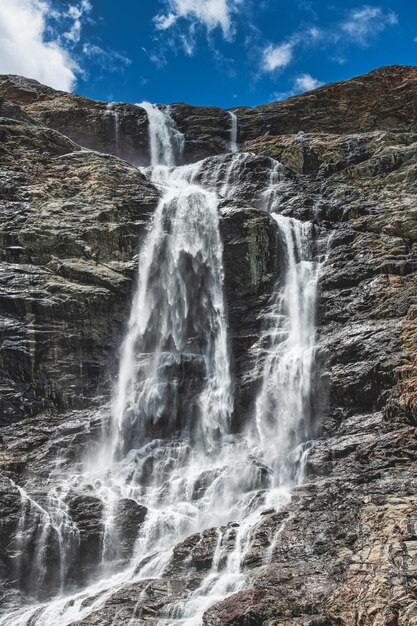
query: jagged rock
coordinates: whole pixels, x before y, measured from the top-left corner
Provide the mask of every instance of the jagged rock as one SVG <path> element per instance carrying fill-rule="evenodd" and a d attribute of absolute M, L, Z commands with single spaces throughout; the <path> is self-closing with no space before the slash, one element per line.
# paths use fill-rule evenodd
<path fill-rule="evenodd" d="M 77 585 L 86 584 L 91 577 L 101 559 L 103 548 L 103 541 L 105 529 L 103 516 L 104 508 L 102 500 L 93 494 L 83 493 L 78 493 L 75 491 L 70 491 L 66 498 L 69 516 L 76 526 L 74 546 L 72 557 L 72 562 L 69 567 L 67 577 L 68 581 L 74 581 Z"/>
<path fill-rule="evenodd" d="M 203 622 L 204 626 L 261 626 L 262 622 L 260 617 L 256 616 L 256 609 L 254 608 L 265 595 L 265 591 L 255 590 L 246 590 L 233 595 L 210 608 L 203 616 Z"/>
<path fill-rule="evenodd" d="M 131 104 L 116 103 L 110 104 L 55 90 L 35 81 L 16 76 L 2 76 L 0 80 L 0 93 L 4 98 L 18 105 L 36 121 L 69 137 L 75 142 L 87 148 L 115 155 L 135 164 L 147 164 L 149 159 L 148 144 L 148 124 L 146 114 L 144 110 Z"/>
<path fill-rule="evenodd" d="M 19 106 L 10 102 L 6 101 L 2 98 L 0 98 L 0 117 L 2 117 L 24 122 L 35 123 Z"/>
<path fill-rule="evenodd" d="M 85 151 L 55 131 L 10 120 L 1 120 L 2 149 L 2 170 L 9 180 L 2 188 L 4 225 L 2 231 L 0 299 L 4 313 L 1 324 L 0 371 L 2 382 L 0 422 L 4 424 L 32 415 L 49 406 L 86 406 L 87 400 L 98 393 L 107 366 L 105 361 L 114 340 L 116 346 L 125 318 L 124 310 L 130 298 L 133 268 L 131 264 L 142 232 L 158 199 L 158 194 L 137 169 L 118 159 L 93 152 Z"/>
<path fill-rule="evenodd" d="M 243 143 L 267 134 L 276 135 L 295 134 L 299 132 L 354 133 L 366 132 L 380 129 L 398 131 L 416 131 L 415 121 L 416 115 L 415 93 L 416 71 L 414 67 L 400 66 L 390 66 L 381 68 L 351 80 L 334 83 L 284 101 L 259 106 L 255 108 L 239 107 L 234 111 L 238 117 L 238 143 Z M 134 163 L 139 163 L 148 158 L 147 143 L 147 120 L 143 110 L 128 104 L 112 104 L 108 109 L 106 103 L 54 90 L 35 81 L 16 76 L 2 76 L 0 80 L 0 95 L 5 99 L 17 104 L 33 118 L 67 135 L 83 146 L 118 155 Z M 185 156 L 187 162 L 192 162 L 211 155 L 227 151 L 230 138 L 230 117 L 224 110 L 214 107 L 196 107 L 180 103 L 172 105 L 172 114 L 180 131 L 186 133 Z M 118 113 L 119 129 L 117 137 L 114 112 Z"/>
<path fill-rule="evenodd" d="M 140 107 L 127 103 L 105 103 L 80 96 L 54 90 L 35 81 L 16 76 L 1 76 L 0 81 L 0 95 L 5 99 L 18 105 L 35 120 L 66 135 L 84 147 L 118 156 L 136 165 L 149 165 L 148 124 L 146 112 Z M 188 132 L 184 153 L 185 162 L 193 162 L 210 155 L 227 152 L 230 136 L 230 119 L 226 112 L 221 109 L 213 107 L 192 107 L 184 104 L 172 105 L 173 117 L 181 132 Z"/>
<path fill-rule="evenodd" d="M 379 129 L 399 131 L 416 131 L 416 103 L 415 99 L 416 79 L 416 68 L 405 66 L 382 67 L 367 74 L 345 81 L 333 83 L 281 102 L 272 103 L 251 109 L 244 107 L 237 109 L 242 140 L 254 139 L 265 134 L 276 135 L 294 134 L 299 132 L 342 133 L 359 133 Z"/>
<path fill-rule="evenodd" d="M 127 498 L 123 498 L 117 504 L 114 519 L 114 527 L 117 528 L 118 538 L 118 552 L 122 560 L 126 560 L 131 557 L 135 543 L 137 537 L 141 526 L 145 519 L 147 514 L 147 508 L 138 504 L 134 500 Z"/>
<path fill-rule="evenodd" d="M 232 370 L 236 381 L 238 394 L 235 407 L 236 419 L 241 422 L 250 409 L 250 398 L 259 375 L 257 359 L 257 355 L 251 352 L 259 337 L 262 323 L 262 310 L 267 303 L 279 268 L 279 257 L 277 253 L 277 229 L 275 221 L 263 211 L 228 201 L 222 205 L 220 227 L 224 244 L 225 286 L 228 302 L 233 303 L 229 308 L 230 339 L 233 346 L 232 354 L 233 362 Z"/>
<path fill-rule="evenodd" d="M 184 162 L 195 162 L 210 156 L 221 154 L 228 151 L 230 139 L 230 117 L 227 112 L 216 107 L 198 107 L 180 103 L 171 106 L 172 116 L 179 130 L 185 134 L 186 139 L 184 149 Z"/>

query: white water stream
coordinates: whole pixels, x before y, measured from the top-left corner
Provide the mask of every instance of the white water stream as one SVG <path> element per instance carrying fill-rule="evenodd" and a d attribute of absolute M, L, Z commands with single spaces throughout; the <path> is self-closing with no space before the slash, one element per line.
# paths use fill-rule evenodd
<path fill-rule="evenodd" d="M 279 508 L 289 501 L 291 485 L 300 480 L 305 443 L 310 437 L 310 406 L 315 337 L 314 326 L 319 265 L 314 258 L 314 227 L 274 213 L 284 265 L 271 300 L 259 349 L 263 352 L 263 374 L 252 423 L 240 433 L 231 432 L 230 422 L 233 400 L 227 337 L 227 323 L 223 289 L 223 252 L 218 223 L 218 196 L 232 197 L 238 183 L 238 172 L 248 155 L 236 154 L 226 166 L 223 156 L 211 171 L 203 173 L 202 163 L 180 167 L 185 138 L 179 133 L 168 111 L 143 102 L 149 121 L 150 167 L 143 171 L 163 193 L 139 257 L 138 283 L 121 352 L 119 373 L 113 397 L 110 435 L 101 444 L 98 454 L 85 459 L 82 470 L 72 475 L 53 475 L 47 510 L 41 512 L 44 526 L 52 523 L 62 555 L 60 593 L 54 599 L 14 611 L 0 618 L 0 626 L 66 626 L 89 615 L 126 583 L 161 577 L 172 556 L 173 547 L 188 536 L 216 526 L 218 539 L 211 568 L 199 587 L 188 598 L 167 607 L 160 624 L 198 626 L 207 607 L 245 585 L 245 574 L 241 564 L 265 509 Z M 78 592 L 65 589 L 67 550 L 75 551 L 77 537 L 65 506 L 66 494 L 73 488 L 96 495 L 104 504 L 104 535 L 101 562 L 90 584 Z M 118 569 L 120 542 L 117 515 L 120 500 L 129 498 L 149 511 L 139 530 L 129 563 Z M 257 197 L 257 205 L 271 212 L 276 206 L 277 191 L 282 179 L 282 166 L 274 162 L 268 187 Z M 230 533 L 229 521 L 238 521 L 232 549 L 225 553 L 225 534 Z M 231 152 L 236 152 L 237 117 L 231 112 Z M 20 550 L 24 552 L 25 519 L 19 532 Z M 39 571 L 47 565 L 37 562 Z"/>
<path fill-rule="evenodd" d="M 181 164 L 185 139 L 183 134 L 178 131 L 174 122 L 169 113 L 169 107 L 163 110 L 148 102 L 141 102 L 136 105 L 145 110 L 148 116 L 149 130 L 149 135 L 150 165 L 175 166 Z"/>
<path fill-rule="evenodd" d="M 232 111 L 228 111 L 229 116 L 231 121 L 230 138 L 230 146 L 229 148 L 231 153 L 237 153 L 238 151 L 237 139 L 238 127 L 238 120 L 236 114 Z"/>

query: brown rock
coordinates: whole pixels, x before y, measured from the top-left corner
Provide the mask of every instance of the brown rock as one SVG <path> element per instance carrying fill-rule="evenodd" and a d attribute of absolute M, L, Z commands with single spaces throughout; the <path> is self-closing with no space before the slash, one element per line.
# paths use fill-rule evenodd
<path fill-rule="evenodd" d="M 261 625 L 262 622 L 258 621 L 254 612 L 254 608 L 257 603 L 264 598 L 266 592 L 257 590 L 247 590 L 232 595 L 210 608 L 203 616 L 203 622 L 204 626 L 254 626 Z"/>

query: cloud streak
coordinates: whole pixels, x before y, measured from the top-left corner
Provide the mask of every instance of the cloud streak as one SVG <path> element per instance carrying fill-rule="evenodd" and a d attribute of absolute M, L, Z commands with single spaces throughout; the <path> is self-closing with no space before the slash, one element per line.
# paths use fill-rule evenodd
<path fill-rule="evenodd" d="M 374 37 L 379 33 L 385 30 L 388 26 L 392 26 L 398 24 L 398 16 L 392 11 L 384 11 L 381 7 L 364 5 L 362 7 L 352 10 L 345 21 L 340 24 L 341 31 L 340 35 L 345 37 L 362 45 L 368 45 L 370 39 Z"/>
<path fill-rule="evenodd" d="M 83 55 L 93 60 L 101 66 L 109 71 L 116 71 L 121 69 L 122 67 L 130 65 L 132 62 L 130 58 L 123 54 L 114 50 L 105 49 L 95 44 L 89 43 L 85 43 L 82 48 Z"/>
<path fill-rule="evenodd" d="M 203 25 L 209 32 L 216 28 L 221 28 L 224 38 L 229 39 L 233 34 L 233 16 L 237 11 L 243 0 L 165 0 L 166 8 L 165 12 L 159 13 L 154 19 L 154 23 L 157 30 L 165 31 L 176 25 L 179 20 L 184 20 L 191 24 Z"/>
<path fill-rule="evenodd" d="M 352 44 L 367 47 L 375 37 L 389 27 L 395 26 L 398 22 L 398 16 L 392 11 L 376 6 L 363 5 L 348 12 L 344 20 L 322 28 L 316 25 L 309 25 L 295 32 L 284 41 L 276 44 L 269 42 L 262 48 L 260 56 L 260 69 L 266 73 L 274 73 L 283 69 L 296 59 L 297 52 L 319 46 L 321 48 L 330 50 L 336 48 L 336 53 L 331 58 L 340 65 L 347 61 L 345 56 L 340 54 L 340 49 Z"/>

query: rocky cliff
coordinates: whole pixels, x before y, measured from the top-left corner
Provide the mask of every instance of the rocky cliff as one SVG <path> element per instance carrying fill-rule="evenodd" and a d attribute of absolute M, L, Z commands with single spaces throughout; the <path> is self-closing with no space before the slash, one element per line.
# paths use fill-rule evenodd
<path fill-rule="evenodd" d="M 255 352 L 271 291 L 281 267 L 276 223 L 256 202 L 269 182 L 271 157 L 282 163 L 280 213 L 310 222 L 326 234 L 327 246 L 318 307 L 317 405 L 314 409 L 316 438 L 307 457 L 305 483 L 294 489 L 290 503 L 280 511 L 265 511 L 263 524 L 258 526 L 246 558 L 247 588 L 212 606 L 204 615 L 205 626 L 311 625 L 410 626 L 417 623 L 417 495 L 416 491 L 417 355 L 417 68 L 394 66 L 276 103 L 237 110 L 239 149 L 251 153 L 235 168 L 235 193 L 220 203 L 220 227 L 224 248 L 225 282 L 236 402 L 233 419 L 236 424 L 248 419 L 259 375 Z M 98 102 L 53 90 L 27 78 L 4 76 L 0 78 L 1 325 L 0 342 L 0 488 L 2 492 L 0 569 L 3 609 L 28 602 L 32 593 L 31 565 L 36 549 L 36 531 L 24 572 L 16 573 L 17 536 L 22 512 L 21 485 L 41 506 L 46 499 L 46 481 L 60 451 L 62 464 L 73 462 L 100 436 L 100 414 L 106 410 L 117 369 L 117 355 L 129 311 L 139 250 L 161 192 L 134 167 L 149 164 L 148 123 L 145 111 L 131 104 Z M 214 528 L 178 544 L 163 578 L 143 581 L 115 590 L 102 607 L 78 624 L 128 624 L 135 612 L 139 624 L 157 624 L 165 609 L 195 588 L 211 566 L 217 536 Z M 212 158 L 229 152 L 230 116 L 222 109 L 175 104 L 170 109 L 179 130 L 185 134 L 184 162 L 205 159 L 205 173 L 215 168 Z M 88 558 L 73 565 L 72 579 L 86 579 L 100 545 L 100 503 L 74 492 L 68 499 L 71 516 L 78 523 Z M 144 512 L 125 507 L 119 512 L 128 552 L 130 525 L 139 524 Z M 39 597 L 46 597 L 54 582 L 46 578 Z M 224 171 L 230 166 L 228 155 L 222 157 Z M 272 544 L 269 562 L 264 557 Z"/>

